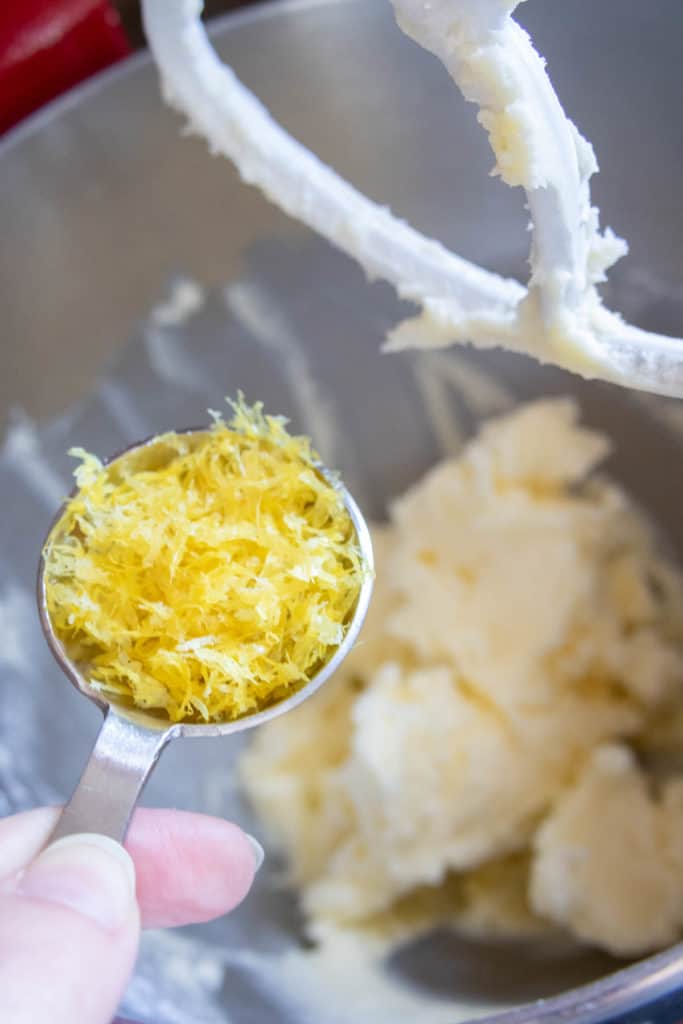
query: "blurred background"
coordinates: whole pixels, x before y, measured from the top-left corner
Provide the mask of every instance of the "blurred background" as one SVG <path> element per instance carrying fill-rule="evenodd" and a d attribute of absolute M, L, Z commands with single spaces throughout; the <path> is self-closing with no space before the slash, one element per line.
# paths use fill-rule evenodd
<path fill-rule="evenodd" d="M 145 43 L 140 16 L 139 0 L 4 0 L 0 5 L 0 134 L 5 133 L 43 105 L 95 73 L 126 57 Z M 205 15 L 211 17 L 248 4 L 254 0 L 206 0 Z"/>

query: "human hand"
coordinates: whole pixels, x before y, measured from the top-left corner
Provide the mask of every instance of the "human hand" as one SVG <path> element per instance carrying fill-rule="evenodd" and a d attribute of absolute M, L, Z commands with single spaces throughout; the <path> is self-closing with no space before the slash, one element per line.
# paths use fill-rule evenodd
<path fill-rule="evenodd" d="M 104 836 L 69 836 L 40 852 L 57 820 L 59 809 L 43 808 L 0 820 L 0 1021 L 7 1024 L 109 1024 L 135 962 L 141 927 L 166 927 L 206 921 L 232 910 L 247 894 L 263 855 L 257 843 L 234 825 L 204 815 L 162 810 L 137 810 L 125 848 Z"/>

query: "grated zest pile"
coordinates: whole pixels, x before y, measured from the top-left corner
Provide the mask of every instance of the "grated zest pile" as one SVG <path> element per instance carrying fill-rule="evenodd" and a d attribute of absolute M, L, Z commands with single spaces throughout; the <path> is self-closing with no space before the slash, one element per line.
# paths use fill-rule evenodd
<path fill-rule="evenodd" d="M 212 428 L 198 435 L 164 434 L 149 446 L 107 466 L 80 448 L 70 452 L 82 460 L 74 475 L 79 488 L 49 537 L 44 550 L 47 609 L 55 632 L 73 661 L 87 668 L 88 681 L 109 700 L 157 712 L 173 721 L 226 721 L 260 710 L 287 697 L 307 682 L 342 642 L 366 572 L 353 525 L 341 493 L 315 469 L 317 458 L 308 439 L 289 435 L 284 418 L 264 415 L 261 404 L 250 407 L 239 397 L 228 425 L 216 412 Z"/>

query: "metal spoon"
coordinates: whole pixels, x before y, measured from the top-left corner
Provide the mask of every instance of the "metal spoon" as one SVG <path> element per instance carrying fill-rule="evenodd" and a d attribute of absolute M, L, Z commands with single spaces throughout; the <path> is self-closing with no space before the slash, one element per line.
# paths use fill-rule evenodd
<path fill-rule="evenodd" d="M 105 700 L 101 693 L 92 688 L 83 673 L 68 656 L 61 642 L 54 632 L 47 608 L 45 581 L 45 558 L 41 555 L 38 575 L 37 598 L 42 629 L 52 652 L 63 671 L 78 690 L 101 708 L 105 717 L 84 771 L 70 799 L 63 809 L 49 842 L 68 835 L 85 832 L 98 832 L 119 841 L 124 839 L 137 801 L 165 746 L 178 737 L 206 737 L 227 736 L 267 722 L 300 704 L 322 686 L 336 671 L 356 640 L 368 608 L 373 582 L 371 571 L 363 582 L 354 612 L 342 642 L 329 659 L 309 682 L 290 697 L 261 711 L 228 722 L 202 724 L 165 721 L 150 714 Z M 322 464 L 315 467 L 341 495 L 355 529 L 357 540 L 366 564 L 372 571 L 373 559 L 371 539 L 366 523 L 354 499 L 342 484 Z M 155 437 L 130 447 L 109 461 L 108 466 L 156 442 Z M 48 537 L 62 517 L 64 505 L 53 522 Z M 191 434 L 206 431 L 187 431 Z"/>

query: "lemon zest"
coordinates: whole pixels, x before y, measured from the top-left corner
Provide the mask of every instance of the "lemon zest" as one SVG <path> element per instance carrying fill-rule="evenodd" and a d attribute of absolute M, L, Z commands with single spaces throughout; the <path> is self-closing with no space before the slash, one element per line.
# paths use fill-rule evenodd
<path fill-rule="evenodd" d="M 290 435 L 285 418 L 265 415 L 261 403 L 249 407 L 240 396 L 228 423 L 212 412 L 213 426 L 198 434 L 167 433 L 107 466 L 80 448 L 70 452 L 82 461 L 74 473 L 78 487 L 50 535 L 44 549 L 46 600 L 54 632 L 71 658 L 105 699 L 153 712 L 172 721 L 226 721 L 259 711 L 293 694 L 313 677 L 343 640 L 367 572 L 354 527 L 337 483 L 322 476 L 309 439 Z"/>

